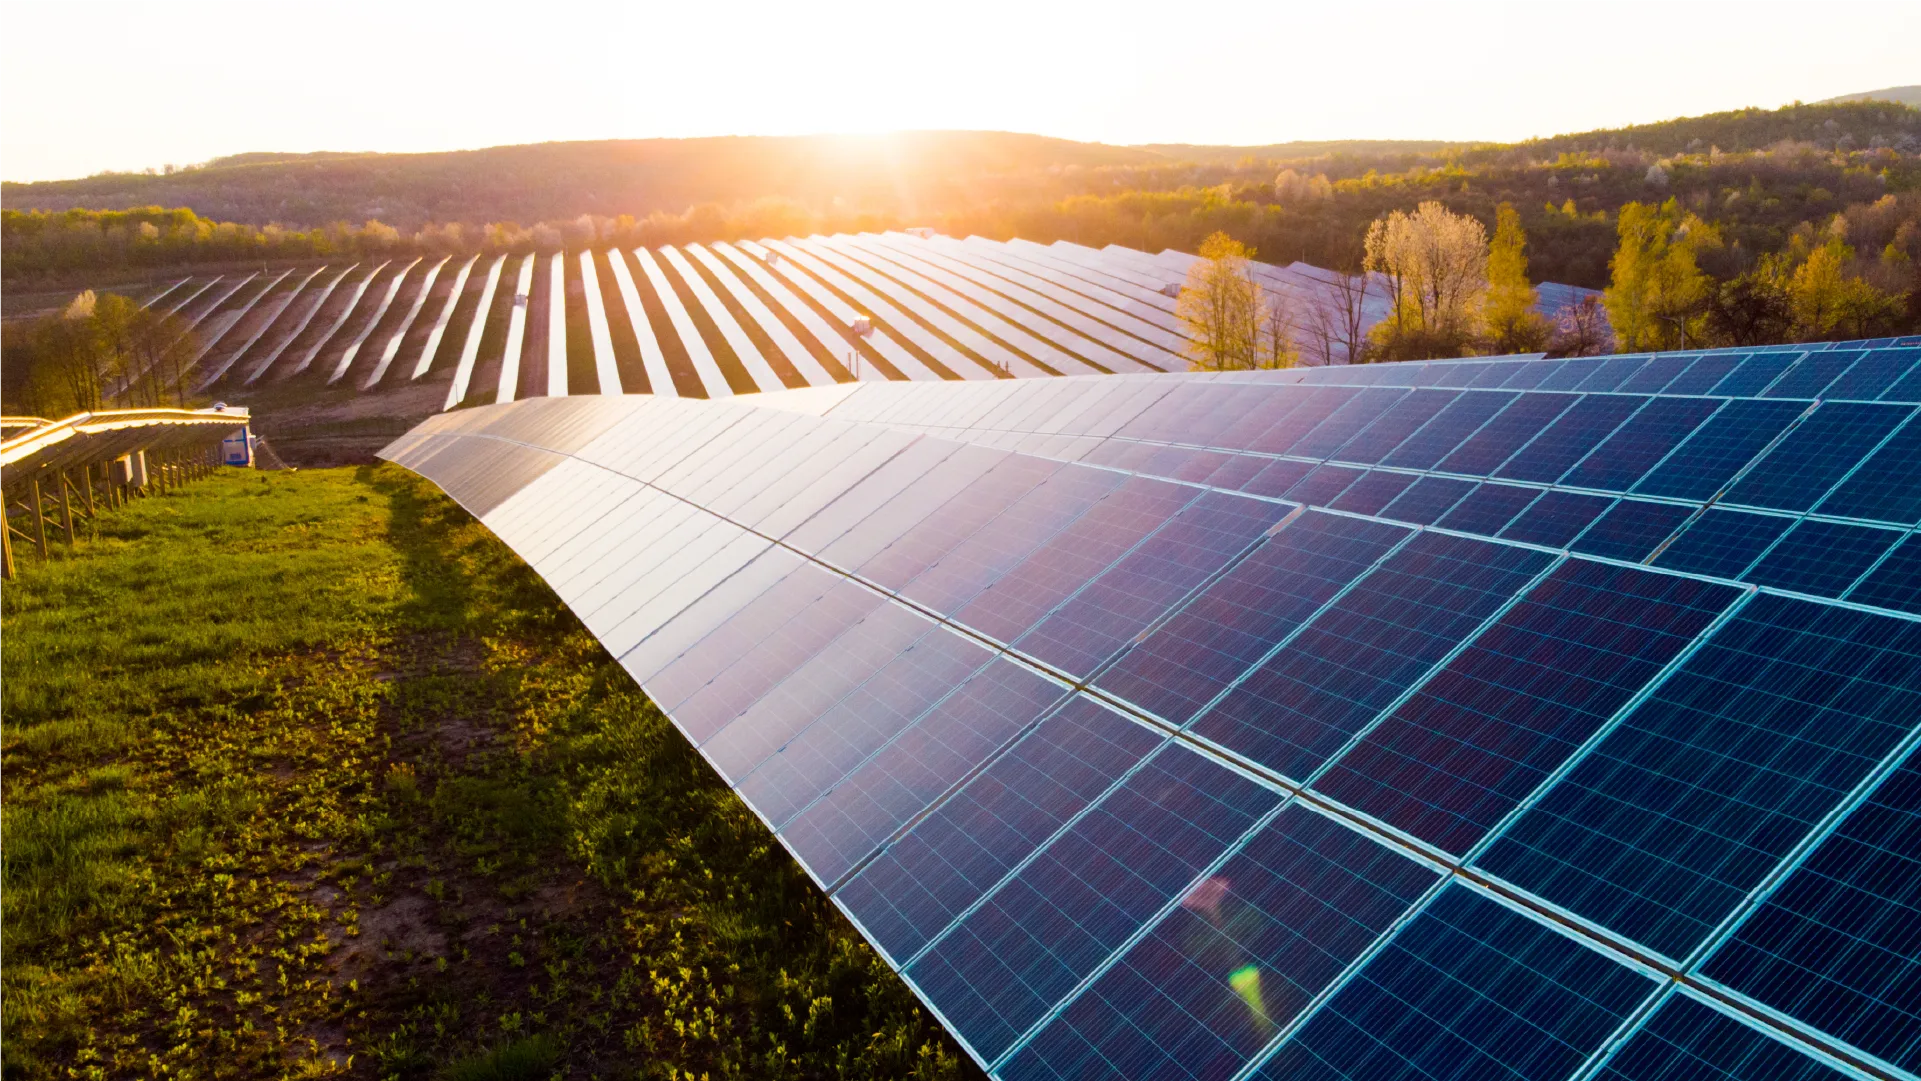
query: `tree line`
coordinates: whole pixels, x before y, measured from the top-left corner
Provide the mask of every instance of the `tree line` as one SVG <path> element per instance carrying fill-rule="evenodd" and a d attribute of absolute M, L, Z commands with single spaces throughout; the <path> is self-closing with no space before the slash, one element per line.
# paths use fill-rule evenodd
<path fill-rule="evenodd" d="M 181 317 L 144 308 L 122 295 L 89 291 L 78 294 L 63 310 L 30 320 L 11 321 L 4 325 L 0 356 L 4 356 L 4 374 L 0 374 L 7 412 L 53 418 L 108 408 L 186 407 L 196 402 L 186 377 L 199 352 L 199 341 Z"/>
<path fill-rule="evenodd" d="M 1336 274 L 1328 285 L 1300 301 L 1261 286 L 1250 268 L 1256 250 L 1220 231 L 1207 237 L 1181 291 L 1175 312 L 1189 332 L 1189 362 L 1202 371 L 1280 368 L 1299 363 L 1390 361 L 1539 352 L 1562 356 L 1856 339 L 1921 331 L 1913 259 L 1892 241 L 1872 259 L 1848 244 L 1850 223 L 1838 214 L 1823 230 L 1797 230 L 1786 247 L 1723 279 L 1705 271 L 1702 256 L 1724 246 L 1720 229 L 1669 200 L 1624 205 L 1617 219 L 1609 283 L 1598 301 L 1591 296 L 1548 317 L 1537 311 L 1539 291 L 1529 280 L 1528 237 L 1513 205 L 1497 206 L 1492 237 L 1480 221 L 1430 201 L 1377 218 L 1365 232 L 1361 268 Z M 1388 315 L 1365 330 L 1362 314 L 1370 294 L 1388 304 Z M 1868 209 L 1899 217 L 1892 195 Z"/>

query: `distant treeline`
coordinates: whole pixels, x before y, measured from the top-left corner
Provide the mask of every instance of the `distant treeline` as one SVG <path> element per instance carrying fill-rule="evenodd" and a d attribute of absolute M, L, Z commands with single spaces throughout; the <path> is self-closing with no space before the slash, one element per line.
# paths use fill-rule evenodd
<path fill-rule="evenodd" d="M 1203 147 L 1121 148 L 999 133 L 914 133 L 898 136 L 551 144 L 455 154 L 251 156 L 178 175 L 7 186 L 12 207 L 97 190 L 200 192 L 194 209 L 0 211 L 0 269 L 9 281 L 70 278 L 108 270 L 190 264 L 394 255 L 630 247 L 926 226 L 951 234 L 1197 251 L 1205 237 L 1224 232 L 1266 262 L 1358 269 L 1371 223 L 1431 201 L 1494 229 L 1497 206 L 1511 204 L 1527 237 L 1530 278 L 1598 288 L 1611 286 L 1623 207 L 1673 202 L 1678 214 L 1712 229 L 1715 240 L 1695 252 L 1702 272 L 1716 282 L 1791 273 L 1814 252 L 1900 302 L 1902 320 L 1917 319 L 1915 268 L 1921 261 L 1921 110 L 1885 101 L 1732 112 L 1507 145 L 1315 144 L 1313 156 L 1278 159 Z M 208 219 L 207 205 L 336 206 L 329 192 L 399 208 L 433 205 L 452 212 L 435 220 L 407 210 L 391 224 L 379 217 L 302 226 Z M 609 191 L 630 191 L 633 206 L 657 205 L 664 192 L 702 190 L 705 197 L 647 213 L 599 213 Z M 568 207 L 567 215 L 534 221 L 473 219 L 476 212 L 513 206 Z"/>

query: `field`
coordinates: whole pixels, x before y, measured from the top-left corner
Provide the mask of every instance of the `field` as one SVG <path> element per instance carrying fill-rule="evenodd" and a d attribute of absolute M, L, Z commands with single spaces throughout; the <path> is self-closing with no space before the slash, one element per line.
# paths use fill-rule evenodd
<path fill-rule="evenodd" d="M 5 592 L 5 1077 L 959 1077 L 973 1069 L 769 836 L 530 570 L 464 512 L 412 474 L 389 466 L 273 474 L 227 473 L 110 515 L 75 556 L 25 568 Z"/>

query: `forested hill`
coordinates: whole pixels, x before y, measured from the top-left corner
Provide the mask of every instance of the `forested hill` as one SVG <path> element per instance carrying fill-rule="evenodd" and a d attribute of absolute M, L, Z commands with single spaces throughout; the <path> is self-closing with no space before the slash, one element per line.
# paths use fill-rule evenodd
<path fill-rule="evenodd" d="M 1737 111 L 1509 144 L 1368 140 L 1303 142 L 1244 147 L 1169 144 L 1123 147 L 1001 132 L 912 132 L 881 136 L 732 137 L 547 143 L 454 152 L 409 154 L 239 154 L 169 174 L 105 174 L 78 180 L 5 184 L 0 203 L 10 210 L 118 210 L 152 206 L 192 208 L 203 219 L 298 229 L 375 219 L 408 232 L 430 223 L 542 222 L 596 216 L 679 214 L 698 204 L 736 205 L 763 199 L 789 200 L 820 214 L 875 212 L 893 220 L 910 220 L 1122 191 L 1169 191 L 1274 173 L 1278 167 L 1308 165 L 1336 180 L 1373 172 L 1389 175 L 1430 167 L 1504 163 L 1525 156 L 1635 151 L 1655 155 L 1752 152 L 1787 143 L 1842 151 L 1890 146 L 1921 150 L 1921 110 L 1877 101 Z"/>
<path fill-rule="evenodd" d="M 1064 168 L 1146 164 L 1166 160 L 1152 151 L 1005 132 L 908 132 L 882 136 L 733 137 L 559 142 L 440 153 L 394 154 L 240 154 L 169 174 L 104 174 L 78 180 L 4 184 L 0 199 L 9 210 L 124 209 L 148 206 L 186 206 L 213 220 L 307 228 L 331 222 L 376 219 L 409 230 L 429 222 L 528 222 L 572 218 L 581 214 L 645 216 L 655 211 L 679 212 L 696 203 L 733 203 L 774 196 L 813 205 L 889 203 L 907 210 L 969 198 L 1022 194 L 1019 176 L 1041 181 Z"/>

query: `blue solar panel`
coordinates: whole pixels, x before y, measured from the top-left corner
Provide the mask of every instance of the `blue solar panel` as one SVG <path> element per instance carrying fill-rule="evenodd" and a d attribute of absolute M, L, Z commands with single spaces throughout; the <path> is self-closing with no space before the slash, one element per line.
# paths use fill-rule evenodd
<path fill-rule="evenodd" d="M 661 708 L 990 1073 L 998 1077 L 1546 1077 L 1802 1079 L 1915 1070 L 1921 1053 L 1921 803 L 1910 757 L 1920 705 L 1921 513 L 1921 426 L 1917 351 L 1885 341 L 1569 360 L 1473 360 L 1143 378 L 850 385 L 820 400 L 545 399 L 433 417 L 390 451 L 468 502 L 572 604 Z M 589 429 L 610 433 L 569 464 L 523 478 L 484 475 L 496 435 L 559 462 Z M 1656 980 L 1599 943 L 1614 943 L 1660 973 Z"/>
<path fill-rule="evenodd" d="M 1572 543 L 1572 550 L 1587 554 L 1633 562 L 1642 561 L 1686 523 L 1695 511 L 1689 506 L 1625 499 L 1615 504 Z"/>
<path fill-rule="evenodd" d="M 1656 567 L 1726 578 L 1738 578 L 1764 552 L 1797 521 L 1792 517 L 1711 508 L 1695 520 L 1652 561 Z"/>
<path fill-rule="evenodd" d="M 1844 1081 L 1849 1075 L 1683 993 L 1670 996 L 1595 1076 L 1603 1081 Z"/>
<path fill-rule="evenodd" d="M 856 874 L 834 895 L 879 946 L 900 962 L 913 955 L 1050 836 L 1165 740 L 1083 699 L 1075 699 L 1023 739 Z"/>
<path fill-rule="evenodd" d="M 1660 398 L 1652 400 L 1562 478 L 1562 483 L 1572 487 L 1619 491 L 1630 488 L 1720 407 L 1721 403 L 1712 399 Z"/>
<path fill-rule="evenodd" d="M 1760 395 L 1797 360 L 1796 355 L 1781 353 L 1758 353 L 1751 356 L 1718 384 L 1711 393 L 1722 396 L 1742 397 Z"/>
<path fill-rule="evenodd" d="M 1521 396 L 1470 436 L 1434 467 L 1441 472 L 1488 475 L 1531 440 L 1577 400 L 1572 396 L 1532 393 Z"/>
<path fill-rule="evenodd" d="M 1911 418 L 1815 508 L 1820 514 L 1912 524 L 1921 519 L 1921 484 L 1914 479 L 1921 474 L 1921 421 Z"/>
<path fill-rule="evenodd" d="M 1789 532 L 1746 573 L 1747 580 L 1758 584 L 1839 598 L 1903 535 L 1899 531 L 1806 519 Z"/>
<path fill-rule="evenodd" d="M 1662 392 L 1669 384 L 1699 359 L 1692 354 L 1661 354 L 1652 357 L 1643 366 L 1622 382 L 1616 389 L 1624 393 L 1654 394 Z"/>
<path fill-rule="evenodd" d="M 1297 804 L 1286 809 L 1220 868 L 1190 888 L 1178 904 L 999 1072 L 1007 1078 L 1215 1078 L 1229 1076 L 1257 1053 L 1403 915 L 1438 878 L 1434 871 Z"/>
<path fill-rule="evenodd" d="M 1847 600 L 1921 615 L 1921 535 L 1909 534 L 1847 594 Z"/>
<path fill-rule="evenodd" d="M 1505 539 L 1557 548 L 1565 547 L 1615 503 L 1611 498 L 1561 491 L 1546 491 L 1499 534 Z"/>
<path fill-rule="evenodd" d="M 1832 399 L 1869 401 L 1877 399 L 1914 368 L 1915 356 L 1914 352 L 1888 349 L 1873 349 L 1844 374 L 1826 388 L 1824 396 Z"/>
<path fill-rule="evenodd" d="M 1420 478 L 1416 474 L 1398 473 L 1373 469 L 1355 481 L 1329 505 L 1333 509 L 1365 514 L 1377 514 Z"/>
<path fill-rule="evenodd" d="M 1456 393 L 1434 390 L 1415 390 L 1384 411 L 1372 422 L 1332 455 L 1336 460 L 1365 464 L 1377 464 L 1438 412 L 1456 399 Z"/>
<path fill-rule="evenodd" d="M 1921 711 L 1921 624 L 1764 594 L 1742 609 L 1501 836 L 1479 859 L 1479 865 L 1569 910 L 1680 960 L 1686 958 L 1905 735 Z"/>
<path fill-rule="evenodd" d="M 1747 400 L 1729 402 L 1631 489 L 1642 494 L 1702 500 L 1712 497 L 1773 440 L 1806 408 L 1800 402 Z"/>
<path fill-rule="evenodd" d="M 1301 1027 L 1255 1075 L 1271 1081 L 1480 1081 L 1491 1077 L 1519 1081 L 1561 1081 L 1593 1054 L 1656 987 L 1652 979 L 1463 887 L 1451 885 Z"/>
<path fill-rule="evenodd" d="M 1084 677 L 1194 588 L 1223 567 L 1289 511 L 1287 506 L 1216 492 L 1202 494 L 1103 573 L 1099 574 L 1015 643 L 1018 649 L 1067 672 Z"/>
<path fill-rule="evenodd" d="M 1871 797 L 1842 822 L 1703 965 L 1705 976 L 1908 1071 L 1921 1067 L 1921 960 L 1914 941 L 1921 924 L 1921 770 L 1911 761 L 1893 772 Z"/>
<path fill-rule="evenodd" d="M 818 800 L 795 816 L 779 833 L 823 883 L 834 884 L 938 798 L 1040 718 L 1063 694 L 1065 689 L 1010 661 L 998 659 L 935 705 Z"/>
<path fill-rule="evenodd" d="M 1379 512 L 1383 517 L 1420 525 L 1432 524 L 1442 517 L 1465 496 L 1477 487 L 1475 481 L 1438 477 L 1422 477 Z"/>
<path fill-rule="evenodd" d="M 1731 587 L 1572 559 L 1560 566 L 1316 780 L 1313 788 L 1450 853 L 1465 853 L 1722 611 L 1738 595 Z"/>
<path fill-rule="evenodd" d="M 1183 723 L 1277 643 L 1408 535 L 1404 529 L 1311 511 L 1291 522 L 1095 678 L 1094 685 L 1175 723 Z"/>
<path fill-rule="evenodd" d="M 1286 647 L 1255 668 L 1216 705 L 1193 722 L 1192 731 L 1288 777 L 1303 781 L 1448 653 L 1452 647 L 1529 583 L 1551 560 L 1541 552 L 1425 532 L 1392 555 L 1298 633 Z"/>
<path fill-rule="evenodd" d="M 1084 978 L 1281 801 L 1281 796 L 1178 744 L 1159 751 L 955 925 L 905 971 L 959 1035 L 985 1060 L 994 1060 Z"/>
<path fill-rule="evenodd" d="M 1477 488 L 1435 523 L 1441 527 L 1492 536 L 1497 534 L 1516 516 L 1524 510 L 1542 494 L 1540 489 L 1510 485 L 1487 483 Z"/>
<path fill-rule="evenodd" d="M 1802 398 L 1833 397 L 1822 393 L 1826 388 L 1850 369 L 1864 354 L 1859 350 L 1826 350 L 1808 354 L 1790 368 L 1764 392 L 1763 396 L 1773 398 Z"/>
<path fill-rule="evenodd" d="M 1824 404 L 1792 430 L 1785 438 L 1729 489 L 1724 499 L 1729 503 L 1798 511 L 1811 509 L 1834 484 L 1844 476 L 1910 414 L 1910 407 L 1843 402 Z"/>
<path fill-rule="evenodd" d="M 1530 443 L 1493 473 L 1498 477 L 1540 482 L 1553 482 L 1590 453 L 1638 409 L 1646 399 L 1621 395 L 1588 395 L 1579 400 Z"/>
<path fill-rule="evenodd" d="M 1454 449 L 1519 395 L 1503 392 L 1463 392 L 1454 401 L 1433 415 L 1426 423 L 1380 460 L 1380 464 L 1402 468 L 1431 469 Z"/>
<path fill-rule="evenodd" d="M 1664 388 L 1662 393 L 1670 395 L 1707 395 L 1746 359 L 1746 354 L 1719 353 L 1703 355 Z"/>

